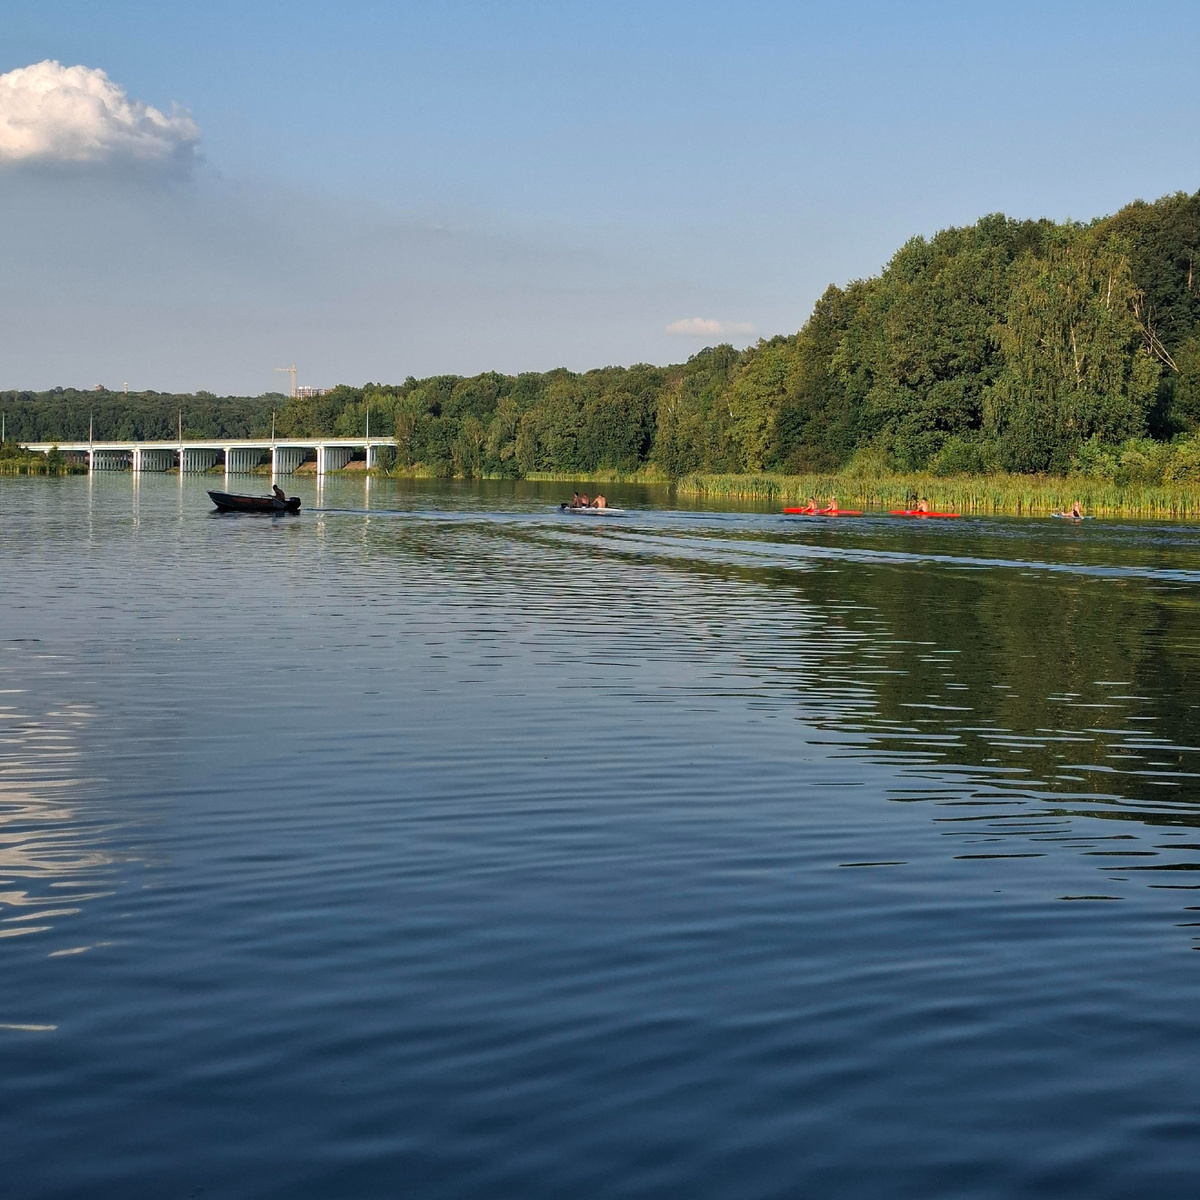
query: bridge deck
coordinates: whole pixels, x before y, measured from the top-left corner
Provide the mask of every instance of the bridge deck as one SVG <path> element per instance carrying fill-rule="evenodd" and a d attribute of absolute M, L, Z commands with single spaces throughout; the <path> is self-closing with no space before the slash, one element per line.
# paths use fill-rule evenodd
<path fill-rule="evenodd" d="M 356 449 L 396 445 L 395 437 L 347 438 L 280 438 L 246 439 L 151 440 L 139 441 L 96 439 L 91 442 L 84 441 L 32 442 L 21 444 L 31 451 L 47 453 L 55 447 L 64 452 L 153 450 L 195 450 L 258 449 L 266 451 L 276 447 L 312 450 L 327 447 Z"/>
<path fill-rule="evenodd" d="M 377 463 L 377 453 L 381 448 L 397 446 L 395 437 L 319 438 L 152 440 L 144 441 L 104 440 L 25 443 L 29 450 L 47 454 L 56 447 L 60 452 L 87 454 L 89 471 L 119 471 L 130 469 L 135 473 L 172 470 L 177 465 L 181 473 L 204 473 L 216 465 L 223 454 L 225 474 L 241 474 L 255 471 L 264 454 L 270 454 L 272 474 L 291 474 L 301 466 L 309 451 L 315 451 L 317 475 L 345 468 L 355 450 L 365 449 L 368 469 Z"/>

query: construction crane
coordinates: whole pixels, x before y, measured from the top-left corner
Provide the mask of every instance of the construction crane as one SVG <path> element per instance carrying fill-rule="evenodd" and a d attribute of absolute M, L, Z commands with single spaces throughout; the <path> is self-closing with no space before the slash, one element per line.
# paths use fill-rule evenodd
<path fill-rule="evenodd" d="M 274 369 L 276 372 L 289 373 L 291 378 L 291 389 L 290 394 L 292 398 L 296 398 L 297 394 L 297 368 L 295 362 L 288 367 Z"/>

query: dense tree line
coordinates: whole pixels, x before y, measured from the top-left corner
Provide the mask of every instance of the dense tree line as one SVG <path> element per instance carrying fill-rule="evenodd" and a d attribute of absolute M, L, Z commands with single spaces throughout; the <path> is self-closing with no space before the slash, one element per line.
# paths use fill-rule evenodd
<path fill-rule="evenodd" d="M 23 443 L 45 441 L 87 441 L 91 427 L 97 437 L 118 440 L 160 440 L 176 438 L 181 425 L 185 437 L 250 437 L 269 432 L 272 410 L 285 404 L 283 396 L 243 397 L 220 397 L 204 392 L 178 395 L 153 392 L 115 392 L 104 389 L 86 390 L 59 387 L 45 392 L 9 391 L 0 393 L 6 436 Z"/>
<path fill-rule="evenodd" d="M 11 435 L 27 441 L 86 437 L 89 417 L 102 437 L 173 437 L 181 412 L 185 436 L 248 436 L 268 433 L 273 411 L 279 434 L 362 433 L 369 409 L 373 432 L 396 434 L 400 467 L 463 475 L 626 470 L 652 465 L 667 473 L 834 470 L 860 455 L 901 470 L 1063 472 L 1078 467 L 1109 474 L 1136 460 L 1149 463 L 1173 439 L 1189 439 L 1200 427 L 1200 196 L 1180 193 L 1151 204 L 1139 201 L 1092 223 L 1011 220 L 999 214 L 906 243 L 878 276 L 826 290 L 802 330 L 739 351 L 726 344 L 704 350 L 682 364 L 505 375 L 441 376 L 390 386 L 340 387 L 323 396 L 239 398 L 63 391 L 1 395 Z"/>

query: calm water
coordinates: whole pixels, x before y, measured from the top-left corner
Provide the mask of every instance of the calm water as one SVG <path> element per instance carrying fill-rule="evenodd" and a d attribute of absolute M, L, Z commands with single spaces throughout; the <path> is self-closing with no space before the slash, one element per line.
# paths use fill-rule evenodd
<path fill-rule="evenodd" d="M 18 1197 L 913 1197 L 1196 1197 L 1200 1183 L 1200 528 L 1136 523 L 789 521 L 765 512 L 686 512 L 647 492 L 608 492 L 630 515 L 600 521 L 557 514 L 558 487 L 295 485 L 312 509 L 296 519 L 211 517 L 202 479 L 0 480 L 0 1191 Z"/>

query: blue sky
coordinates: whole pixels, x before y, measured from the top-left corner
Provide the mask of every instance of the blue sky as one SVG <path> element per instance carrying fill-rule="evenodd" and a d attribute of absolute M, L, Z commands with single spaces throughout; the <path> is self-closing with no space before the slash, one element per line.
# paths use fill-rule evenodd
<path fill-rule="evenodd" d="M 245 4 L 54 3 L 4 4 L 0 75 L 50 59 L 101 70 L 133 103 L 186 110 L 197 136 L 179 136 L 194 165 L 130 159 L 119 147 L 107 158 L 58 165 L 44 156 L 0 163 L 0 253 L 9 283 L 0 300 L 0 388 L 95 384 L 260 393 L 279 384 L 271 368 L 296 360 L 304 383 L 325 384 L 428 374 L 679 360 L 720 336 L 739 342 L 799 328 L 825 285 L 876 272 L 904 239 L 999 210 L 1011 215 L 1092 218 L 1135 198 L 1200 188 L 1200 126 L 1194 68 L 1200 47 L 1198 4 L 615 3 Z"/>

